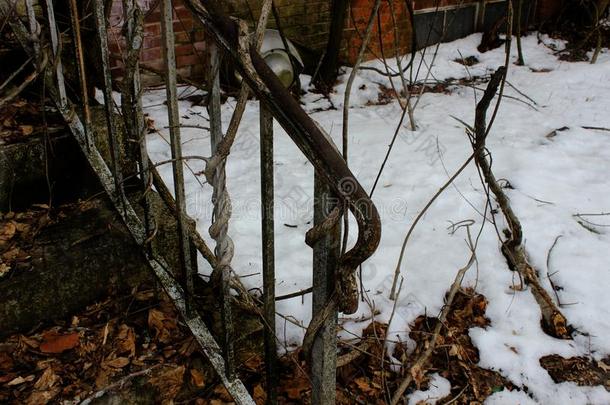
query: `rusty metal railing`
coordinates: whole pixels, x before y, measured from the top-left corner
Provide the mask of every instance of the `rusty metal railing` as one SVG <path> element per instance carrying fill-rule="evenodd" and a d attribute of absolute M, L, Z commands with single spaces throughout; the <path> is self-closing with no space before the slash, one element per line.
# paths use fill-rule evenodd
<path fill-rule="evenodd" d="M 43 52 L 53 57 L 52 69 L 45 76 L 45 82 L 52 98 L 115 207 L 135 240 L 141 247 L 150 266 L 236 403 L 253 404 L 253 399 L 235 373 L 230 292 L 232 245 L 227 230 L 230 213 L 230 201 L 225 185 L 225 155 L 216 163 L 210 176 L 213 187 L 214 221 L 209 232 L 216 242 L 215 254 L 208 251 L 186 210 L 183 167 L 174 46 L 172 0 L 160 0 L 162 39 L 175 200 L 165 201 L 176 217 L 179 246 L 179 268 L 173 271 L 151 243 L 158 231 L 152 212 L 150 197 L 153 181 L 160 180 L 148 157 L 141 97 L 142 90 L 139 73 L 139 55 L 143 37 L 139 12 L 135 0 L 123 0 L 126 27 L 127 51 L 121 109 L 126 135 L 137 144 L 135 156 L 141 196 L 137 201 L 145 208 L 139 217 L 125 191 L 117 122 L 119 115 L 113 99 L 106 25 L 102 0 L 93 0 L 93 7 L 107 127 L 103 134 L 93 134 L 87 95 L 87 79 L 84 67 L 78 10 L 73 0 L 70 4 L 72 34 L 83 102 L 78 106 L 69 99 L 66 90 L 61 57 L 61 35 L 54 17 L 53 0 L 44 0 L 45 17 L 34 14 L 31 0 L 26 0 L 27 12 L 23 19 L 7 19 L 23 47 L 35 62 Z M 274 235 L 273 226 L 273 119 L 277 120 L 315 168 L 315 203 L 314 228 L 308 232 L 307 242 L 313 249 L 313 317 L 304 340 L 304 350 L 311 362 L 313 404 L 334 404 L 335 386 L 337 312 L 353 313 L 358 307 L 358 291 L 354 272 L 357 267 L 372 255 L 378 245 L 381 231 L 380 220 L 375 206 L 348 167 L 332 141 L 307 114 L 267 66 L 250 37 L 245 23 L 225 17 L 207 1 L 185 0 L 186 4 L 206 28 L 213 43 L 210 47 L 209 102 L 209 115 L 213 157 L 224 147 L 220 113 L 220 97 L 218 76 L 219 52 L 229 55 L 245 82 L 260 101 L 261 174 L 263 261 L 263 308 L 260 312 L 265 328 L 265 353 L 269 404 L 276 401 L 277 372 L 276 367 Z M 197 250 L 209 261 L 220 278 L 223 298 L 221 308 L 223 321 L 222 348 L 217 344 L 194 306 L 194 281 L 197 274 Z M 340 255 L 340 216 L 349 209 L 358 224 L 358 237 L 354 248 Z M 5 18 L 15 12 L 15 0 L 0 0 L 0 11 Z M 94 137 L 104 137 L 109 147 L 108 163 L 97 148 Z M 169 194 L 164 183 L 155 183 L 159 192 Z"/>

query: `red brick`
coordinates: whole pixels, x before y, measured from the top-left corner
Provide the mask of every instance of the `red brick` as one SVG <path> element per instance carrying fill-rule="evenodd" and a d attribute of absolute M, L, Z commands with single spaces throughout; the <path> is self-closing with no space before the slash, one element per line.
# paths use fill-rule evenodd
<path fill-rule="evenodd" d="M 176 60 L 177 67 L 181 67 L 195 65 L 201 63 L 202 63 L 202 59 L 197 55 L 191 54 L 190 55 L 186 55 L 178 56 Z"/>
<path fill-rule="evenodd" d="M 190 55 L 195 53 L 195 49 L 193 45 L 191 44 L 187 44 L 183 45 L 179 45 L 175 47 L 175 52 L 176 56 Z"/>
<path fill-rule="evenodd" d="M 158 48 L 154 48 L 144 49 L 141 54 L 141 60 L 144 62 L 152 61 L 158 59 L 162 57 L 161 47 Z"/>

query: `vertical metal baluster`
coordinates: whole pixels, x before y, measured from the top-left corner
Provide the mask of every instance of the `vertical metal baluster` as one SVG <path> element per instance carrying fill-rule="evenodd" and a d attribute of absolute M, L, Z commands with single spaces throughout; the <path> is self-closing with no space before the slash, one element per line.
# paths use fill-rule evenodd
<path fill-rule="evenodd" d="M 67 100 L 63 72 L 63 68 L 61 62 L 60 51 L 59 32 L 56 23 L 52 0 L 45 0 L 49 24 L 49 29 L 51 38 L 51 42 L 53 54 L 53 64 L 55 67 L 55 71 L 59 96 L 60 108 L 65 109 L 67 105 Z"/>
<path fill-rule="evenodd" d="M 36 56 L 35 66 L 38 66 L 38 62 L 40 57 L 39 26 L 37 22 L 34 8 L 33 4 L 33 0 L 26 0 L 25 2 L 27 14 L 29 31 L 31 36 L 33 49 Z"/>
<path fill-rule="evenodd" d="M 264 324 L 265 356 L 267 391 L 267 404 L 277 404 L 277 387 L 279 382 L 277 372 L 277 351 L 275 321 L 275 260 L 274 237 L 274 172 L 273 149 L 273 117 L 264 104 L 260 101 L 260 146 L 262 225 L 262 253 L 263 275 L 263 300 Z"/>
<path fill-rule="evenodd" d="M 130 110 L 125 112 L 126 128 L 130 137 L 135 137 L 138 143 L 138 151 L 137 156 L 140 176 L 142 181 L 143 191 L 142 199 L 144 211 L 144 222 L 147 239 L 154 235 L 155 225 L 151 210 L 151 201 L 150 192 L 152 188 L 152 176 L 149 170 L 149 160 L 146 143 L 146 127 L 142 104 L 142 93 L 141 78 L 139 68 L 139 60 L 143 37 L 141 22 L 135 13 L 141 12 L 137 3 L 133 0 L 123 0 L 124 17 L 127 28 L 126 32 L 127 46 L 128 51 L 134 54 L 127 54 L 128 64 L 133 63 L 133 73 L 126 72 L 129 82 L 128 96 Z M 147 253 L 152 256 L 152 244 L 148 243 L 146 247 Z M 136 58 L 132 63 L 129 58 Z"/>
<path fill-rule="evenodd" d="M 230 215 L 230 204 L 225 185 L 225 163 L 221 162 L 216 169 L 214 176 L 214 191 L 213 195 L 214 211 L 214 222 L 211 228 L 215 228 L 210 233 L 215 235 L 216 242 L 215 255 L 217 256 L 220 268 L 214 270 L 220 272 L 222 290 L 221 299 L 221 310 L 223 329 L 223 345 L 226 372 L 227 378 L 231 380 L 235 378 L 234 352 L 233 341 L 233 325 L 231 304 L 230 287 L 231 268 L 230 263 L 233 253 L 233 246 L 230 237 L 226 234 L 228 218 L 219 218 L 227 213 L 223 210 L 228 209 Z M 217 48 L 214 42 L 210 40 L 209 47 L 209 72 L 208 79 L 210 91 L 208 108 L 210 127 L 212 154 L 217 153 L 217 147 L 223 137 L 221 117 L 220 82 L 219 78 L 220 70 L 220 59 Z"/>
<path fill-rule="evenodd" d="M 79 16 L 76 0 L 70 0 L 69 2 L 73 35 L 74 47 L 76 56 L 81 90 L 81 96 L 86 142 L 88 150 L 91 151 L 92 139 L 91 128 L 92 128 L 90 107 L 89 104 L 88 89 L 86 75 L 81 36 L 81 32 Z"/>
<path fill-rule="evenodd" d="M 180 253 L 180 261 L 183 281 L 185 285 L 187 310 L 191 315 L 195 315 L 193 298 L 194 290 L 194 277 L 197 271 L 196 263 L 193 259 L 186 214 L 186 206 L 180 128 L 180 120 L 177 99 L 177 85 L 175 51 L 175 40 L 173 26 L 173 9 L 171 0 L 161 0 L 161 26 L 163 55 L 165 67 L 165 81 L 169 123 L 170 140 L 171 146 L 174 187 L 176 203 Z"/>
<path fill-rule="evenodd" d="M 336 389 L 336 343 L 337 313 L 335 309 L 334 314 L 327 319 L 314 341 L 312 348 L 312 365 L 311 369 L 312 389 L 312 404 L 329 405 L 335 403 Z M 312 312 L 316 313 L 323 310 L 333 291 L 340 252 L 340 224 L 338 224 L 332 229 L 313 246 L 313 295 Z M 337 199 L 333 197 L 329 188 L 321 177 L 316 173 L 314 177 L 314 224 L 316 225 L 322 222 L 337 204 Z"/>
<path fill-rule="evenodd" d="M 111 167 L 114 176 L 115 190 L 115 198 L 123 200 L 123 207 L 125 210 L 125 198 L 123 186 L 123 179 L 121 167 L 119 165 L 120 156 L 120 151 L 116 133 L 117 129 L 115 120 L 114 107 L 114 100 L 112 96 L 112 79 L 111 75 L 107 35 L 107 27 L 105 17 L 103 0 L 94 0 L 94 15 L 101 58 L 102 70 L 104 78 L 104 90 L 103 88 L 106 119 L 111 162 Z"/>

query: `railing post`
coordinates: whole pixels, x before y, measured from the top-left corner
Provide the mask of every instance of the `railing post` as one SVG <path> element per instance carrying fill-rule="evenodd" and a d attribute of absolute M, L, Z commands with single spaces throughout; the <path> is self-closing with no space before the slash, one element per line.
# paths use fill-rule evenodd
<path fill-rule="evenodd" d="M 91 132 L 92 126 L 91 115 L 89 103 L 89 96 L 85 68 L 83 50 L 81 36 L 81 31 L 79 14 L 76 0 L 70 0 L 69 2 L 75 54 L 77 59 L 77 63 L 81 92 L 82 110 L 85 129 L 86 140 L 88 149 L 90 150 L 92 145 L 92 136 Z"/>
<path fill-rule="evenodd" d="M 231 264 L 233 253 L 233 243 L 228 234 L 228 222 L 231 212 L 231 203 L 226 189 L 225 160 L 217 166 L 213 175 L 213 192 L 214 216 L 213 223 L 210 229 L 210 233 L 216 241 L 215 254 L 218 260 L 219 268 L 213 271 L 219 272 L 221 285 L 221 311 L 223 327 L 223 346 L 226 373 L 228 380 L 233 380 L 235 376 L 235 371 L 233 341 L 233 325 L 230 290 Z M 208 111 L 210 123 L 211 145 L 211 151 L 213 155 L 217 153 L 217 148 L 223 138 L 221 115 L 220 76 L 220 57 L 215 43 L 211 40 L 208 48 L 209 60 L 209 71 L 208 78 L 210 92 L 209 96 Z"/>
<path fill-rule="evenodd" d="M 36 16 L 34 7 L 33 0 L 26 0 L 25 2 L 28 22 L 28 26 L 32 41 L 32 46 L 36 57 L 35 66 L 38 67 L 40 60 L 40 37 L 39 32 L 40 28 L 36 20 Z"/>
<path fill-rule="evenodd" d="M 332 316 L 327 318 L 313 343 L 311 357 L 312 403 L 318 405 L 329 405 L 335 403 L 336 389 L 336 340 L 337 313 L 335 308 Z M 325 235 L 316 242 L 313 248 L 313 294 L 312 313 L 315 314 L 323 310 L 329 300 L 334 288 L 335 278 L 340 252 L 340 226 L 339 222 Z M 337 204 L 338 200 L 334 198 L 328 186 L 316 172 L 314 179 L 314 225 L 320 224 L 329 214 Z"/>
<path fill-rule="evenodd" d="M 275 321 L 275 260 L 274 237 L 274 172 L 273 149 L 273 117 L 264 104 L 260 101 L 260 148 L 261 182 L 262 232 L 263 294 L 265 357 L 267 393 L 267 404 L 276 404 L 278 380 L 277 369 L 277 353 Z"/>
<path fill-rule="evenodd" d="M 53 56 L 57 86 L 59 94 L 59 102 L 61 109 L 66 108 L 67 102 L 63 70 L 59 53 L 60 49 L 58 28 L 57 28 L 52 0 L 46 0 L 45 2 L 47 11 Z"/>
<path fill-rule="evenodd" d="M 153 177 L 150 171 L 146 140 L 147 131 L 143 111 L 141 78 L 139 68 L 140 53 L 143 42 L 143 32 L 142 21 L 138 18 L 139 6 L 135 0 L 122 0 L 126 30 L 125 34 L 127 42 L 126 53 L 127 51 L 123 92 L 122 105 L 125 125 L 129 138 L 136 140 L 138 145 L 137 154 L 139 172 L 142 183 L 142 200 L 144 211 L 144 224 L 146 232 L 145 247 L 146 252 L 152 257 L 154 256 L 152 239 L 156 231 L 156 225 L 153 217 L 151 196 Z"/>
<path fill-rule="evenodd" d="M 97 38 L 99 43 L 101 58 L 102 70 L 104 78 L 104 83 L 103 87 L 105 110 L 107 124 L 108 138 L 115 188 L 116 197 L 123 200 L 123 209 L 126 210 L 125 205 L 125 201 L 122 171 L 119 163 L 120 157 L 120 151 L 118 141 L 116 135 L 116 127 L 114 109 L 114 100 L 112 96 L 112 79 L 111 75 L 106 23 L 103 0 L 94 0 L 94 16 L 96 23 Z"/>
<path fill-rule="evenodd" d="M 177 84 L 175 50 L 175 40 L 173 26 L 173 8 L 171 0 L 162 0 L 161 5 L 161 23 L 162 45 L 165 68 L 165 81 L 169 123 L 170 140 L 175 197 L 176 201 L 177 219 L 180 252 L 181 276 L 185 284 L 187 313 L 191 316 L 196 314 L 193 307 L 194 279 L 197 272 L 196 261 L 193 259 L 187 221 L 182 152 L 180 132 L 180 119 L 177 100 Z"/>

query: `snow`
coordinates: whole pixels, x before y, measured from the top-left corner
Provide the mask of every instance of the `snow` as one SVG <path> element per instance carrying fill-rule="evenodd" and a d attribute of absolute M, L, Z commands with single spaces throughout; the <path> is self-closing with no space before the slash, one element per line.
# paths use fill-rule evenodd
<path fill-rule="evenodd" d="M 415 405 L 423 403 L 433 405 L 439 400 L 450 394 L 451 385 L 449 381 L 436 373 L 434 373 L 430 376 L 429 389 L 425 391 L 414 391 L 409 397 L 408 405 Z"/>
<path fill-rule="evenodd" d="M 601 387 L 579 387 L 572 383 L 555 384 L 539 363 L 539 357 L 553 353 L 568 356 L 584 355 L 599 359 L 610 354 L 610 260 L 607 255 L 610 239 L 607 226 L 593 226 L 595 233 L 579 224 L 574 214 L 610 212 L 610 132 L 582 127 L 610 127 L 610 53 L 604 49 L 595 65 L 559 61 L 550 47 L 563 48 L 563 42 L 531 34 L 523 39 L 526 66 L 509 65 L 507 95 L 517 99 L 504 98 L 488 141 L 496 177 L 507 179 L 514 188 L 507 191 L 515 211 L 522 222 L 527 252 L 533 265 L 540 271 L 542 285 L 554 296 L 547 274 L 552 274 L 565 315 L 576 329 L 574 341 L 557 340 L 541 332 L 538 308 L 529 290 L 516 291 L 510 287 L 519 284 L 518 277 L 508 269 L 493 226 L 485 225 L 477 249 L 477 265 L 468 271 L 463 286 L 473 286 L 490 301 L 486 312 L 492 323 L 487 329 L 471 329 L 470 334 L 481 354 L 480 366 L 498 371 L 522 390 L 496 393 L 485 402 L 489 404 L 610 404 L 610 394 Z M 381 214 L 383 228 L 381 244 L 374 256 L 363 265 L 363 281 L 370 304 L 361 303 L 359 312 L 344 319 L 342 337 L 351 338 L 367 324 L 350 321 L 378 310 L 377 320 L 388 322 L 394 303 L 388 297 L 402 241 L 415 216 L 472 152 L 463 127 L 454 117 L 472 124 L 474 116 L 475 90 L 465 86 L 451 86 L 451 94 L 424 93 L 414 113 L 418 128 L 415 132 L 402 128 L 373 198 Z M 401 269 L 404 283 L 389 332 L 390 340 L 408 341 L 408 326 L 418 315 L 438 313 L 457 270 L 467 263 L 469 256 L 464 228 L 449 233 L 450 222 L 474 220 L 473 233 L 481 226 L 486 196 L 472 164 L 426 213 L 410 239 Z M 276 294 L 281 295 L 311 287 L 312 253 L 303 240 L 312 220 L 313 168 L 276 122 L 275 127 L 275 168 Z M 250 100 L 227 166 L 228 187 L 234 207 L 229 233 L 235 243 L 234 268 L 248 288 L 261 288 L 260 179 L 257 103 Z M 395 101 L 387 105 L 376 105 L 379 84 L 390 87 L 388 79 L 372 71 L 359 71 L 352 90 L 350 114 L 350 167 L 364 187 L 370 191 L 400 116 L 401 109 Z M 430 48 L 423 59 L 419 53 L 414 66 L 422 65 L 420 79 L 432 65 L 427 81 L 487 75 L 504 63 L 504 49 L 497 49 L 481 55 L 476 49 L 481 37 L 477 34 L 439 47 L 437 57 Z M 302 99 L 303 106 L 340 146 L 343 94 L 349 71 L 345 73 L 329 101 L 309 91 Z M 164 89 L 149 91 L 144 97 L 145 111 L 153 118 L 160 133 L 148 135 L 148 146 L 153 161 L 170 159 Z M 208 229 L 212 217 L 211 188 L 186 170 L 187 209 L 211 247 Z M 199 129 L 182 129 L 184 155 L 210 155 L 210 134 Z M 311 317 L 311 295 L 278 302 L 277 310 L 307 325 Z M 305 329 L 277 317 L 277 333 L 288 347 L 300 344 Z M 182 124 L 207 126 L 207 109 L 181 101 Z M 448 391 L 448 383 L 436 375 L 436 392 L 411 393 L 411 401 L 439 396 Z M 236 101 L 230 98 L 223 106 L 223 128 L 227 127 Z M 467 68 L 453 60 L 475 55 L 481 62 Z M 159 168 L 170 188 L 173 183 L 169 164 Z M 202 170 L 203 163 L 192 159 L 188 164 L 193 173 Z M 606 216 L 584 218 L 603 225 L 610 223 Z M 210 267 L 201 259 L 200 272 L 209 275 Z M 354 243 L 356 226 L 353 222 L 349 240 Z M 548 137 L 551 132 L 565 126 L 570 128 Z M 365 64 L 384 69 L 381 63 L 373 61 Z M 556 238 L 560 235 L 548 261 L 547 255 Z M 308 77 L 301 78 L 307 90 Z M 504 225 L 498 214 L 500 231 Z"/>

